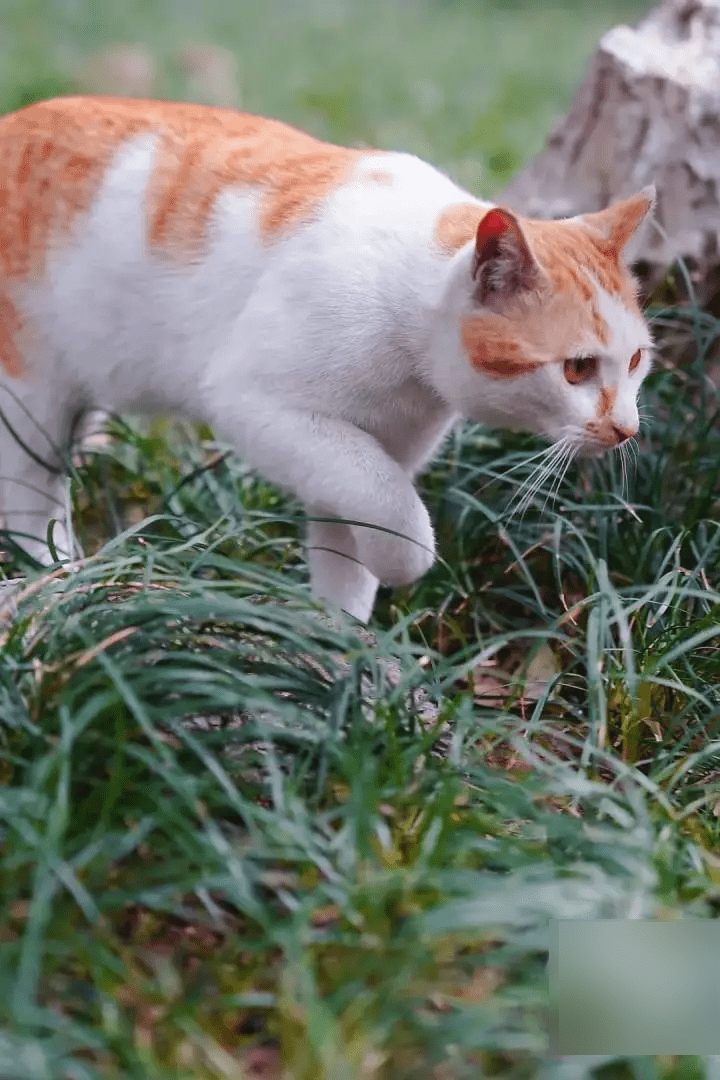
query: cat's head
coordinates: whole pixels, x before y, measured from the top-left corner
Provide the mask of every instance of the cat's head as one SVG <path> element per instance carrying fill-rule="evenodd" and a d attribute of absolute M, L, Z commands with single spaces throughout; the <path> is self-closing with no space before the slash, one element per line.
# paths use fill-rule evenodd
<path fill-rule="evenodd" d="M 440 347 L 445 355 L 445 371 L 437 351 L 433 375 L 442 394 L 465 415 L 495 426 L 532 431 L 554 440 L 565 439 L 581 452 L 593 453 L 622 444 L 638 432 L 637 393 L 651 365 L 651 336 L 636 297 L 636 285 L 623 260 L 624 249 L 654 204 L 654 189 L 647 189 L 602 211 L 560 221 L 528 220 L 499 207 L 482 212 L 473 241 L 463 246 L 454 258 L 444 302 Z"/>

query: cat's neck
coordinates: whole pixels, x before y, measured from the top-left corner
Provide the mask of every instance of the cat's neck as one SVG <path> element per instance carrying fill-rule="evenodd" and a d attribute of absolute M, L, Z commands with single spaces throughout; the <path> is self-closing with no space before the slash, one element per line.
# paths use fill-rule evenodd
<path fill-rule="evenodd" d="M 384 285 L 382 296 L 386 325 L 393 327 L 389 338 L 405 357 L 407 371 L 422 385 L 437 391 L 432 380 L 429 356 L 437 336 L 438 324 L 452 320 L 453 314 L 448 305 L 448 295 L 452 293 L 452 279 L 458 276 L 455 260 L 440 260 L 434 250 L 418 248 L 400 274 L 392 260 L 388 259 L 382 270 Z"/>

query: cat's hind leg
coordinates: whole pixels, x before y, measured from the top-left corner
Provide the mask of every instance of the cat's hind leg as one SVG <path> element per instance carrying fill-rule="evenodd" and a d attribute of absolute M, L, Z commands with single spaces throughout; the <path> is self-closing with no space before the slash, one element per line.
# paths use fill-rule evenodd
<path fill-rule="evenodd" d="M 307 552 L 312 592 L 315 598 L 329 602 L 365 623 L 369 620 L 379 582 L 377 578 L 363 565 L 359 558 L 356 540 L 351 526 L 338 522 L 311 520 L 307 524 Z"/>
<path fill-rule="evenodd" d="M 51 386 L 28 385 L 9 379 L 0 381 L 0 507 L 4 536 L 42 564 L 49 565 L 55 560 L 47 542 L 49 520 L 56 519 L 51 538 L 59 558 L 73 557 L 70 525 L 67 521 L 65 463 L 72 427 L 72 413 Z"/>

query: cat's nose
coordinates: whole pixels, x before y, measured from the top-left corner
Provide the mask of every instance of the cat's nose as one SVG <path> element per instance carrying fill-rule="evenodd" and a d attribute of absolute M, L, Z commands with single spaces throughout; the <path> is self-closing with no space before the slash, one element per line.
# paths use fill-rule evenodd
<path fill-rule="evenodd" d="M 637 434 L 637 428 L 633 429 L 627 428 L 613 423 L 611 426 L 618 445 L 620 445 L 632 438 Z"/>

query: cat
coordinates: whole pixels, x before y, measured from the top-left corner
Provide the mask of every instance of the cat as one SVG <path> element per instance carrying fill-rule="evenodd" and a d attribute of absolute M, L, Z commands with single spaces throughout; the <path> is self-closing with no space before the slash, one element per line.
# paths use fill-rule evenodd
<path fill-rule="evenodd" d="M 65 518 L 61 462 L 77 416 L 91 408 L 181 415 L 208 424 L 256 470 L 300 499 L 308 513 L 307 546 L 312 595 L 366 623 L 380 582 L 394 586 L 417 581 L 434 562 L 434 529 L 412 482 L 460 416 L 501 428 L 524 429 L 580 451 L 597 452 L 626 442 L 638 432 L 637 392 L 651 364 L 651 337 L 622 253 L 654 203 L 650 188 L 600 211 L 561 221 L 535 221 L 471 196 L 435 167 L 409 154 L 332 146 L 277 121 L 200 105 L 88 96 L 38 102 L 0 118 L 0 500 L 6 528 L 28 553 L 48 565 L 47 521 Z M 69 535 L 55 529 L 56 551 L 72 556 Z"/>

